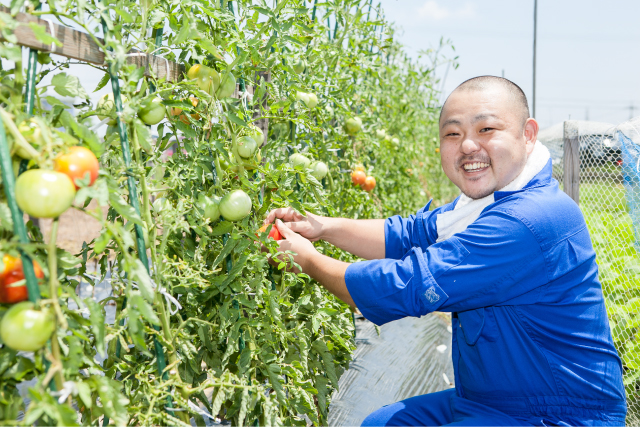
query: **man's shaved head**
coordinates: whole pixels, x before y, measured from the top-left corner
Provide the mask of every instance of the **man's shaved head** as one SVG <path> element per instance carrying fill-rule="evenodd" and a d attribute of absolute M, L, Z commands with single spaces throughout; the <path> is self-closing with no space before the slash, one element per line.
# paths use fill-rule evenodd
<path fill-rule="evenodd" d="M 519 86 L 507 79 L 495 76 L 479 76 L 465 81 L 456 88 L 449 97 L 455 93 L 461 91 L 484 91 L 488 89 L 502 89 L 509 95 L 508 97 L 515 111 L 519 113 L 523 127 L 530 115 L 527 98 L 524 92 Z M 442 117 L 442 113 L 446 107 L 446 100 L 440 112 L 440 118 Z"/>

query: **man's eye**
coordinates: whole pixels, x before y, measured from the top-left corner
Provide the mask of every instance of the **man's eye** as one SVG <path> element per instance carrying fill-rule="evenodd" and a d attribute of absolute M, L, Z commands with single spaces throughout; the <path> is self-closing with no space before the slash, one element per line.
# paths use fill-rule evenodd
<path fill-rule="evenodd" d="M 453 136 L 457 136 L 460 134 L 453 132 L 451 133 L 449 133 L 445 135 L 446 137 Z"/>
<path fill-rule="evenodd" d="M 486 127 L 484 128 L 482 128 L 480 132 L 487 132 L 492 130 L 495 128 Z"/>

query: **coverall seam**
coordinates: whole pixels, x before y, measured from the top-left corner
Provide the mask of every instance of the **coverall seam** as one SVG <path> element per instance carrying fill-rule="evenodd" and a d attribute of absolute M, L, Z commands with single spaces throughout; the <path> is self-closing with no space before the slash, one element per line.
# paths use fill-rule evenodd
<path fill-rule="evenodd" d="M 524 314 L 521 311 L 519 307 L 514 305 L 513 307 L 517 314 L 516 318 L 526 332 L 530 339 L 534 342 L 546 361 L 550 370 L 551 370 L 553 377 L 557 390 L 559 396 L 566 397 L 567 395 L 566 391 L 561 385 L 558 380 L 558 373 L 552 362 L 549 359 L 543 347 L 540 343 L 536 334 L 532 332 L 530 325 L 526 322 Z"/>

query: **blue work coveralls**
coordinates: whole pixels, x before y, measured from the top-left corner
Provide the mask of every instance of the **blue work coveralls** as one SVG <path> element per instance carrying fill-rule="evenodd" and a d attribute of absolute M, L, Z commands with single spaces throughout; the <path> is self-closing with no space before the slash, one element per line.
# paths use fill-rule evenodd
<path fill-rule="evenodd" d="M 378 325 L 408 316 L 421 316 L 434 311 L 452 312 L 452 356 L 455 375 L 455 389 L 412 398 L 382 408 L 369 416 L 362 425 L 624 425 L 626 410 L 621 361 L 613 344 L 593 249 L 585 221 L 577 205 L 559 189 L 549 164 L 520 191 L 494 193 L 495 199 L 467 229 L 437 243 L 436 215 L 454 209 L 456 201 L 429 212 L 429 205 L 408 218 L 392 217 L 385 222 L 386 259 L 353 263 L 346 271 L 346 285 L 355 303 L 366 318 Z"/>

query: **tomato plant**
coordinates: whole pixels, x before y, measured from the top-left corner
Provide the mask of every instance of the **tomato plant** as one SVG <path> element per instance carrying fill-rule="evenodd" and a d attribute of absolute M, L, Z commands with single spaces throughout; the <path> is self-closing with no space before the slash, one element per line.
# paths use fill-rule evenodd
<path fill-rule="evenodd" d="M 307 277 L 271 267 L 261 245 L 273 255 L 279 250 L 272 238 L 261 241 L 254 237 L 269 209 L 290 206 L 299 211 L 355 218 L 374 218 L 413 213 L 432 196 L 439 205 L 457 194 L 443 176 L 436 153 L 438 93 L 433 89 L 434 71 L 442 57 L 427 65 L 409 61 L 381 12 L 373 9 L 368 23 L 365 4 L 331 0 L 322 4 L 292 0 L 271 6 L 249 2 L 135 2 L 131 0 L 92 2 L 50 0 L 40 11 L 25 3 L 26 12 L 67 26 L 70 20 L 91 39 L 106 24 L 94 47 L 104 54 L 104 61 L 90 69 L 105 73 L 96 88 L 85 88 L 82 74 L 76 78 L 73 61 L 52 54 L 37 71 L 33 115 L 25 113 L 25 68 L 17 39 L 12 38 L 18 15 L 4 14 L 1 113 L 17 175 L 23 157 L 28 170 L 18 177 L 16 194 L 25 212 L 52 217 L 70 207 L 96 220 L 103 228 L 72 255 L 56 246 L 56 218 L 45 237 L 35 225 L 27 224 L 30 244 L 15 240 L 3 193 L 0 197 L 0 252 L 24 250 L 41 260 L 49 283 L 40 283 L 42 312 L 54 313 L 55 340 L 26 357 L 4 344 L 0 350 L 7 367 L 0 381 L 0 419 L 7 424 L 98 425 L 108 416 L 115 425 L 203 425 L 204 421 L 194 405 L 232 425 L 326 425 L 328 405 L 342 373 L 348 368 L 355 345 L 350 309 Z M 83 146 L 99 156 L 101 171 L 93 184 L 76 189 L 68 178 L 50 186 L 41 180 L 74 146 Z M 365 183 L 368 173 L 379 181 L 374 192 L 352 186 L 349 172 L 358 163 Z M 118 86 L 123 109 L 117 110 L 112 93 L 93 103 L 88 93 Z M 109 297 L 99 301 L 77 291 L 87 284 L 109 288 Z M 357 259 L 323 242 L 317 242 L 324 254 L 349 262 Z M 34 378 L 28 407 L 17 389 L 22 381 Z M 51 384 L 77 391 L 61 401 L 50 393 Z M 50 47 L 50 32 L 45 28 L 34 34 Z M 154 52 L 155 58 L 138 58 L 142 52 Z M 42 208 L 54 199 L 59 205 Z M 158 365 L 164 355 L 166 370 Z"/>

